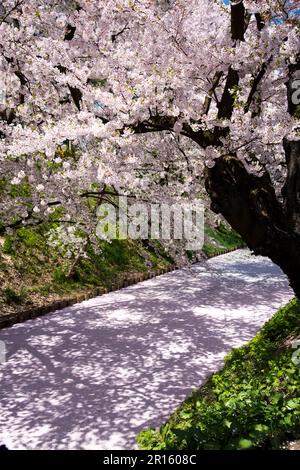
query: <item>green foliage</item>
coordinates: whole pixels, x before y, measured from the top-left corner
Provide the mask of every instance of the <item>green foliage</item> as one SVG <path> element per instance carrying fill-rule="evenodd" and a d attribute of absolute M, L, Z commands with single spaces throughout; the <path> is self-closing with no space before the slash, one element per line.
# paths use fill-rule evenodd
<path fill-rule="evenodd" d="M 297 105 L 294 113 L 294 117 L 298 119 L 300 119 L 300 105 Z"/>
<path fill-rule="evenodd" d="M 43 229 L 43 227 L 34 229 L 25 227 L 21 227 L 17 232 L 17 237 L 18 241 L 24 245 L 24 247 L 33 249 L 35 248 L 39 248 L 41 243 L 44 245 L 46 242 L 45 237 L 44 239 L 45 232 Z"/>
<path fill-rule="evenodd" d="M 129 262 L 128 243 L 124 240 L 112 240 L 111 244 L 107 242 L 102 245 L 103 252 L 103 256 L 108 263 L 113 264 L 117 264 L 121 266 L 128 266 Z"/>
<path fill-rule="evenodd" d="M 5 288 L 3 294 L 4 292 L 4 298 L 6 303 L 10 305 L 13 304 L 21 304 L 25 300 L 24 295 L 20 294 L 19 294 L 12 289 L 10 288 Z"/>
<path fill-rule="evenodd" d="M 47 297 L 51 294 L 62 295 L 84 290 L 99 286 L 110 288 L 119 280 L 132 273 L 142 273 L 150 269 L 155 270 L 162 269 L 175 262 L 158 241 L 153 241 L 114 240 L 110 243 L 103 241 L 99 241 L 99 253 L 92 245 L 88 245 L 86 256 L 80 258 L 69 279 L 67 275 L 75 257 L 64 258 L 60 247 L 50 246 L 48 240 L 49 231 L 58 226 L 56 222 L 49 222 L 34 227 L 26 226 L 17 229 L 15 235 L 6 235 L 2 251 L 10 256 L 10 264 L 5 262 L 0 269 L 11 273 L 12 265 L 18 279 L 23 278 L 18 289 L 22 288 L 30 300 L 34 293 L 34 300 L 38 296 Z M 63 208 L 57 208 L 53 216 L 53 220 L 59 219 L 63 213 Z M 4 287 L 15 287 L 14 277 L 11 277 L 10 284 Z M 225 234 L 218 235 L 226 238 L 230 231 L 225 230 Z M 192 259 L 193 253 L 188 254 Z M 6 303 L 6 297 L 2 296 Z"/>
<path fill-rule="evenodd" d="M 63 283 L 67 281 L 67 279 L 66 275 L 62 269 L 60 268 L 56 268 L 53 273 L 53 278 L 54 282 L 59 283 Z"/>
<path fill-rule="evenodd" d="M 244 243 L 241 237 L 235 231 L 221 223 L 218 228 L 214 229 L 208 226 L 205 227 L 206 242 L 204 243 L 203 250 L 206 256 L 210 257 L 214 256 L 220 252 L 220 250 L 225 252 L 237 248 L 244 246 Z M 218 245 L 216 246 L 209 241 L 212 240 Z"/>
<path fill-rule="evenodd" d="M 6 188 L 7 190 L 8 183 L 7 178 L 6 178 L 2 176 L 0 178 L 0 195 L 1 195 L 5 194 Z"/>
<path fill-rule="evenodd" d="M 5 227 L 4 223 L 0 220 L 0 236 L 3 236 L 5 233 Z"/>
<path fill-rule="evenodd" d="M 194 252 L 190 250 L 187 250 L 186 253 L 187 256 L 190 261 L 192 261 L 194 257 Z"/>
<path fill-rule="evenodd" d="M 235 85 L 230 91 L 230 93 L 234 100 L 233 106 L 236 108 L 242 108 L 245 106 L 245 102 L 244 101 L 240 99 L 240 96 L 242 89 L 239 85 Z"/>
<path fill-rule="evenodd" d="M 215 247 L 207 243 L 204 243 L 203 248 L 204 249 L 202 249 L 205 255 L 209 258 L 210 258 L 219 254 L 220 248 L 216 247 Z"/>
<path fill-rule="evenodd" d="M 14 241 L 12 237 L 8 236 L 7 236 L 4 241 L 4 242 L 2 250 L 4 254 L 11 255 L 14 253 Z"/>
<path fill-rule="evenodd" d="M 293 300 L 270 320 L 253 340 L 244 347 L 234 350 L 227 356 L 224 369 L 213 375 L 205 385 L 191 395 L 159 430 L 149 429 L 141 432 L 137 439 L 141 449 L 168 449 L 172 450 L 189 449 L 223 449 L 280 448 L 286 439 L 300 438 L 300 365 L 296 365 L 292 360 L 292 339 L 300 335 L 300 300 Z"/>
<path fill-rule="evenodd" d="M 9 193 L 12 198 L 18 198 L 27 199 L 31 197 L 31 187 L 29 183 L 25 183 L 17 185 L 12 185 Z"/>
<path fill-rule="evenodd" d="M 222 222 L 218 227 L 217 229 L 212 229 L 211 227 L 207 226 L 205 230 L 206 234 L 213 239 L 218 242 L 226 248 L 228 249 L 232 249 L 243 244 L 243 242 L 239 234 L 238 235 L 235 231 L 228 227 L 228 229 Z"/>
<path fill-rule="evenodd" d="M 21 286 L 29 299 L 34 295 L 48 298 L 50 294 L 63 295 L 92 288 L 98 286 L 110 288 L 119 279 L 123 279 L 125 273 L 144 273 L 148 268 L 145 262 L 145 257 L 152 265 L 153 269 L 160 269 L 173 262 L 158 242 L 155 248 L 145 245 L 141 242 L 129 240 L 114 240 L 110 243 L 103 241 L 99 241 L 99 252 L 96 253 L 92 245 L 88 245 L 86 256 L 80 258 L 70 279 L 66 276 L 75 258 L 64 258 L 58 248 L 48 245 L 48 233 L 51 228 L 55 228 L 58 224 L 49 222 L 35 227 L 22 227 L 13 235 L 6 236 L 2 252 L 11 256 L 10 264 L 5 263 L 0 266 L 1 271 L 11 272 L 12 268 L 22 277 Z M 11 302 L 11 295 L 4 296 L 2 287 L 0 293 L 5 303 Z M 7 287 L 14 287 L 15 283 L 12 276 L 11 284 Z"/>

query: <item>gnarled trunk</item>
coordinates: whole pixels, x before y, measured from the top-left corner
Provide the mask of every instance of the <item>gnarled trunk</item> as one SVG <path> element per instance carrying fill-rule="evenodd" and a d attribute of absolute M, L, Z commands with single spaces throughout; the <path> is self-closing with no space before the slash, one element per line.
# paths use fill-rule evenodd
<path fill-rule="evenodd" d="M 248 173 L 242 162 L 234 155 L 217 158 L 214 168 L 206 168 L 206 188 L 212 202 L 211 208 L 214 212 L 222 214 L 229 223 L 242 237 L 254 254 L 267 256 L 282 269 L 288 277 L 296 296 L 300 298 L 300 142 L 284 142 L 288 169 L 288 175 L 283 190 L 283 203 L 277 199 L 270 177 L 267 173 L 260 177 Z"/>

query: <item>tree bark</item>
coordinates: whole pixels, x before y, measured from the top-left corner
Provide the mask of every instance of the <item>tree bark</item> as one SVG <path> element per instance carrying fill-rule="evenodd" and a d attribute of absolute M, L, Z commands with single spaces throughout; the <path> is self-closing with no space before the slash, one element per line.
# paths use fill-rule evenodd
<path fill-rule="evenodd" d="M 299 193 L 300 183 L 300 144 L 291 147 L 287 144 L 287 160 L 289 172 L 283 192 L 284 200 L 283 205 L 277 198 L 268 172 L 260 177 L 248 173 L 242 162 L 234 155 L 217 158 L 214 168 L 206 168 L 206 189 L 212 201 L 211 207 L 214 212 L 222 214 L 229 223 L 242 237 L 250 249 L 257 255 L 267 256 L 282 269 L 289 279 L 290 284 L 297 297 L 300 298 L 300 233 L 299 229 L 300 215 Z"/>
<path fill-rule="evenodd" d="M 216 160 L 214 168 L 206 168 L 205 181 L 206 189 L 212 201 L 211 207 L 214 212 L 222 214 L 229 223 L 242 237 L 254 254 L 266 256 L 279 266 L 289 279 L 290 285 L 299 299 L 300 297 L 300 140 L 294 140 L 287 138 L 282 141 L 286 157 L 287 177 L 282 192 L 283 202 L 278 199 L 269 174 L 266 172 L 260 177 L 250 174 L 240 160 L 234 155 L 223 156 Z M 244 39 L 245 23 L 245 11 L 242 1 L 232 0 L 231 17 L 231 23 L 232 39 L 241 41 Z M 287 83 L 287 103 L 288 112 L 292 115 L 297 111 L 297 105 L 293 101 L 293 83 L 300 71 L 300 55 L 298 55 L 294 64 L 289 65 L 289 77 Z M 257 87 L 265 74 L 267 64 L 264 65 L 254 81 L 245 112 L 249 109 Z M 226 87 L 223 95 L 224 107 L 228 113 L 232 113 L 232 106 L 226 97 Z M 260 15 L 256 15 L 258 30 L 263 30 L 264 23 Z M 239 77 L 235 76 L 231 79 L 238 81 Z"/>
<path fill-rule="evenodd" d="M 244 41 L 245 25 L 245 8 L 242 0 L 232 0 L 231 3 L 231 29 L 232 39 L 235 41 Z"/>

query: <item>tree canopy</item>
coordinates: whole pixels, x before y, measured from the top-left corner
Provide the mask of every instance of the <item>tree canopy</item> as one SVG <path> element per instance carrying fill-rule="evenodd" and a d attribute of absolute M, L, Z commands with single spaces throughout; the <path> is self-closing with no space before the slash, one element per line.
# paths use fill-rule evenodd
<path fill-rule="evenodd" d="M 11 228 L 19 223 L 43 220 L 55 211 L 59 218 L 80 221 L 92 228 L 94 220 L 86 209 L 86 197 L 93 197 L 99 202 L 109 192 L 124 192 L 153 200 L 165 197 L 194 196 L 203 190 L 203 177 L 215 211 L 222 213 L 243 236 L 254 251 L 268 255 L 291 276 L 286 267 L 273 255 L 274 243 L 264 244 L 270 231 L 289 232 L 293 242 L 299 247 L 299 208 L 295 202 L 295 175 L 289 163 L 299 156 L 299 27 L 299 0 L 232 1 L 229 6 L 218 0 L 62 0 L 3 0 L 0 8 L 1 86 L 5 93 L 0 109 L 0 169 L 5 176 L 6 194 L 16 191 L 18 201 L 5 198 L 0 207 L 5 225 Z M 238 195 L 236 201 L 226 200 L 229 191 Z M 60 214 L 56 211 L 61 205 L 64 209 Z M 250 231 L 255 224 L 258 231 Z"/>

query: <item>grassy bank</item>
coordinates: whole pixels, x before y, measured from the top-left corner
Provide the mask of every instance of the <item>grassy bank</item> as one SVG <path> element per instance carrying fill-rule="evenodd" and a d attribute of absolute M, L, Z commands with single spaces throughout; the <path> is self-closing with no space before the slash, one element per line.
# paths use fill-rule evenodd
<path fill-rule="evenodd" d="M 205 228 L 205 242 L 203 248 L 204 254 L 208 257 L 212 257 L 217 255 L 221 252 L 225 252 L 230 251 L 234 249 L 244 247 L 245 244 L 239 235 L 228 226 L 223 223 L 221 223 L 216 229 L 208 225 Z"/>
<path fill-rule="evenodd" d="M 0 237 L 0 315 L 5 315 L 33 307 L 38 307 L 70 297 L 70 294 L 83 293 L 96 287 L 104 288 L 109 290 L 114 285 L 121 283 L 122 279 L 131 277 L 148 272 L 156 273 L 174 264 L 174 260 L 158 241 L 118 240 L 114 240 L 110 243 L 106 242 L 99 242 L 100 251 L 96 253 L 93 247 L 89 245 L 85 256 L 80 259 L 71 276 L 67 275 L 74 260 L 62 256 L 60 251 L 53 246 L 49 246 L 48 235 L 51 225 L 43 224 L 35 227 L 24 227 L 19 229 L 13 234 Z M 241 239 L 229 228 L 222 223 L 218 229 L 207 226 L 205 236 L 205 244 L 203 248 L 203 256 L 212 256 L 241 246 Z M 195 253 L 186 253 L 191 261 L 196 261 Z"/>
<path fill-rule="evenodd" d="M 244 347 L 233 350 L 227 357 L 223 370 L 211 376 L 207 383 L 189 397 L 159 430 L 148 429 L 140 433 L 137 439 L 141 449 L 167 449 L 171 450 L 188 449 L 198 450 L 205 449 L 249 449 L 253 448 L 272 449 L 280 448 L 288 441 L 300 438 L 300 355 L 295 348 L 295 341 L 300 338 L 300 301 L 294 300 L 281 310 L 266 324 L 253 340 Z"/>
<path fill-rule="evenodd" d="M 0 252 L 0 314 L 6 313 L 27 308 L 33 305 L 37 306 L 63 298 L 71 293 L 84 292 L 97 286 L 110 289 L 119 279 L 147 271 L 158 271 L 171 265 L 174 261 L 159 244 L 146 245 L 139 241 L 123 240 L 114 240 L 110 243 L 104 241 L 99 243 L 100 250 L 97 254 L 91 245 L 88 246 L 86 255 L 79 260 L 71 277 L 68 273 L 73 261 L 61 255 L 59 251 L 49 245 L 47 235 L 49 227 L 42 225 L 34 228 L 23 228 L 17 231 L 15 235 L 3 237 Z"/>

